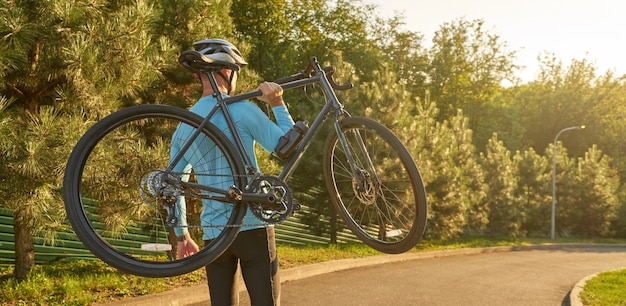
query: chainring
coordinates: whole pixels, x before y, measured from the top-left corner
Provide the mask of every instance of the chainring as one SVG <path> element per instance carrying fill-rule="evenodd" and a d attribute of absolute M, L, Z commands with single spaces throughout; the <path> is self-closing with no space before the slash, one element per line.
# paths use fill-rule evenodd
<path fill-rule="evenodd" d="M 277 208 L 271 208 L 265 207 L 261 204 L 257 203 L 253 203 L 249 204 L 250 209 L 254 215 L 262 221 L 269 224 L 276 224 L 283 221 L 294 213 L 294 206 L 291 192 L 284 182 L 276 177 L 270 176 L 261 176 L 253 180 L 251 187 L 253 193 L 271 195 L 276 198 Z"/>

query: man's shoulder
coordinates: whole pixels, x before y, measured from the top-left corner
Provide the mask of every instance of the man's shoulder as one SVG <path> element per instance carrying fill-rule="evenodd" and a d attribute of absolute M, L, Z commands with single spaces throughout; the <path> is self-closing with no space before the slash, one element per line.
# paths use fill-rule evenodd
<path fill-rule="evenodd" d="M 241 116 L 245 117 L 252 116 L 257 116 L 261 112 L 261 108 L 256 104 L 248 100 L 242 100 L 244 101 L 239 101 L 231 103 L 228 106 L 233 116 Z"/>
<path fill-rule="evenodd" d="M 215 97 L 211 96 L 204 96 L 199 99 L 191 106 L 190 111 L 191 111 L 198 114 L 202 116 L 203 116 L 209 113 L 207 112 L 214 107 L 216 101 Z"/>

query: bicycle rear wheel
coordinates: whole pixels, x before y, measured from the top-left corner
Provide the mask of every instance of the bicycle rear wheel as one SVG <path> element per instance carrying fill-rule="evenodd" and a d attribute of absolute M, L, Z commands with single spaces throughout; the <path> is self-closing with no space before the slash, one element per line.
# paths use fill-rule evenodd
<path fill-rule="evenodd" d="M 246 205 L 203 200 L 208 195 L 204 191 L 181 187 L 180 181 L 202 183 L 211 177 L 212 186 L 227 188 L 232 184 L 241 188 L 245 183 L 244 168 L 235 148 L 222 132 L 211 124 L 204 128 L 191 147 L 186 152 L 185 156 L 196 154 L 196 159 L 205 163 L 192 164 L 192 169 L 186 168 L 184 172 L 172 173 L 167 172 L 173 143 L 182 144 L 200 125 L 202 118 L 184 109 L 161 105 L 143 105 L 123 109 L 104 118 L 88 130 L 75 146 L 68 161 L 64 179 L 64 200 L 68 218 L 78 237 L 92 253 L 108 264 L 125 272 L 146 277 L 166 277 L 184 274 L 203 267 L 218 256 L 232 243 L 238 232 L 246 211 Z M 167 211 L 178 212 L 177 221 L 185 218 L 188 231 L 201 248 L 198 253 L 180 259 L 176 258 L 177 241 L 173 228 L 167 223 L 178 224 Z M 220 216 L 220 222 L 200 221 L 202 212 Z M 215 238 L 202 248 L 202 241 L 208 236 Z M 177 185 L 166 178 L 180 179 Z"/>
<path fill-rule="evenodd" d="M 427 208 L 425 191 L 420 174 L 409 152 L 393 133 L 379 123 L 364 117 L 349 117 L 340 122 L 341 133 L 346 140 L 347 150 L 343 146 L 336 133 L 330 134 L 325 145 L 324 172 L 331 201 L 339 214 L 346 224 L 359 239 L 371 247 L 382 252 L 395 254 L 407 251 L 418 243 L 425 231 Z M 349 159 L 353 159 L 356 169 L 352 169 Z"/>

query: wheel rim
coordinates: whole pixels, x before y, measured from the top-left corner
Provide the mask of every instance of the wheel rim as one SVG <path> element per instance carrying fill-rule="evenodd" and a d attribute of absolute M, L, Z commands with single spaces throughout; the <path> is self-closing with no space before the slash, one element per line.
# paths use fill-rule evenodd
<path fill-rule="evenodd" d="M 95 254 L 103 260 L 119 269 L 138 275 L 157 277 L 183 274 L 199 268 L 212 259 L 206 256 L 216 257 L 225 247 L 219 242 L 202 249 L 198 254 L 177 261 L 175 252 L 177 244 L 173 229 L 166 226 L 165 204 L 154 197 L 156 174 L 167 167 L 172 136 L 180 123 L 197 125 L 197 119 L 178 113 L 173 114 L 147 113 L 139 111 L 135 115 L 122 118 L 110 118 L 114 123 L 105 128 L 94 126 L 93 130 L 102 129 L 91 135 L 86 134 L 83 148 L 77 161 L 68 163 L 68 171 L 73 180 L 65 180 L 78 188 L 67 188 L 66 203 L 70 220 L 82 242 Z M 203 205 L 199 198 L 190 196 L 186 198 L 188 228 L 196 242 L 202 245 L 202 233 L 208 228 L 199 222 L 199 212 Z M 243 215 L 240 209 L 223 213 L 227 221 Z M 219 230 L 225 233 L 220 237 L 235 236 L 238 229 L 224 227 Z M 195 177 L 201 173 L 192 173 Z"/>

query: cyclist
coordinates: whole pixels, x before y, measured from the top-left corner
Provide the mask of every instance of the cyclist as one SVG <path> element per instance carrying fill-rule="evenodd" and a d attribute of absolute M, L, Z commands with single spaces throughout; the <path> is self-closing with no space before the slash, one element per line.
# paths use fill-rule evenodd
<path fill-rule="evenodd" d="M 211 305 L 237 305 L 238 299 L 235 275 L 239 264 L 251 301 L 252 305 L 278 305 L 280 298 L 280 286 L 274 232 L 273 226 L 262 225 L 261 221 L 248 210 L 241 230 L 231 246 L 220 256 L 206 267 L 206 271 L 211 301 Z M 271 106 L 276 122 L 270 120 L 266 114 L 254 104 L 248 101 L 232 103 L 228 107 L 247 152 L 256 167 L 258 166 L 254 152 L 254 143 L 257 142 L 269 152 L 274 149 L 280 139 L 294 124 L 282 97 L 283 91 L 279 84 L 264 81 L 257 88 L 263 93 L 259 99 Z M 208 39 L 193 43 L 194 49 L 208 58 L 235 64 L 241 68 L 247 64 L 238 49 L 230 42 L 220 39 Z M 203 88 L 202 97 L 191 107 L 191 111 L 205 117 L 216 103 L 215 93 L 206 75 L 193 75 L 201 80 Z M 180 227 L 174 228 L 178 241 L 178 257 L 182 258 L 198 251 L 198 247 L 185 228 L 184 212 L 179 215 Z M 214 74 L 220 93 L 230 95 L 236 88 L 238 71 L 223 69 Z M 201 165 L 199 158 L 204 154 L 195 154 L 189 149 L 181 162 L 177 164 L 175 171 L 179 173 L 189 172 L 191 165 Z M 213 224 L 223 217 L 214 213 L 215 207 L 229 205 L 215 201 L 203 200 L 203 207 L 211 206 L 211 209 L 203 209 L 201 219 Z M 228 130 L 223 114 L 219 112 L 211 118 L 211 122 L 223 131 Z M 182 144 L 175 141 L 176 135 L 172 142 L 171 157 L 175 156 Z M 204 230 L 205 245 L 216 236 L 209 230 Z M 179 207 L 184 207 L 183 198 L 179 198 Z M 178 128 L 177 133 L 186 133 L 191 132 Z M 226 131 L 227 137 L 233 142 L 233 136 Z"/>

